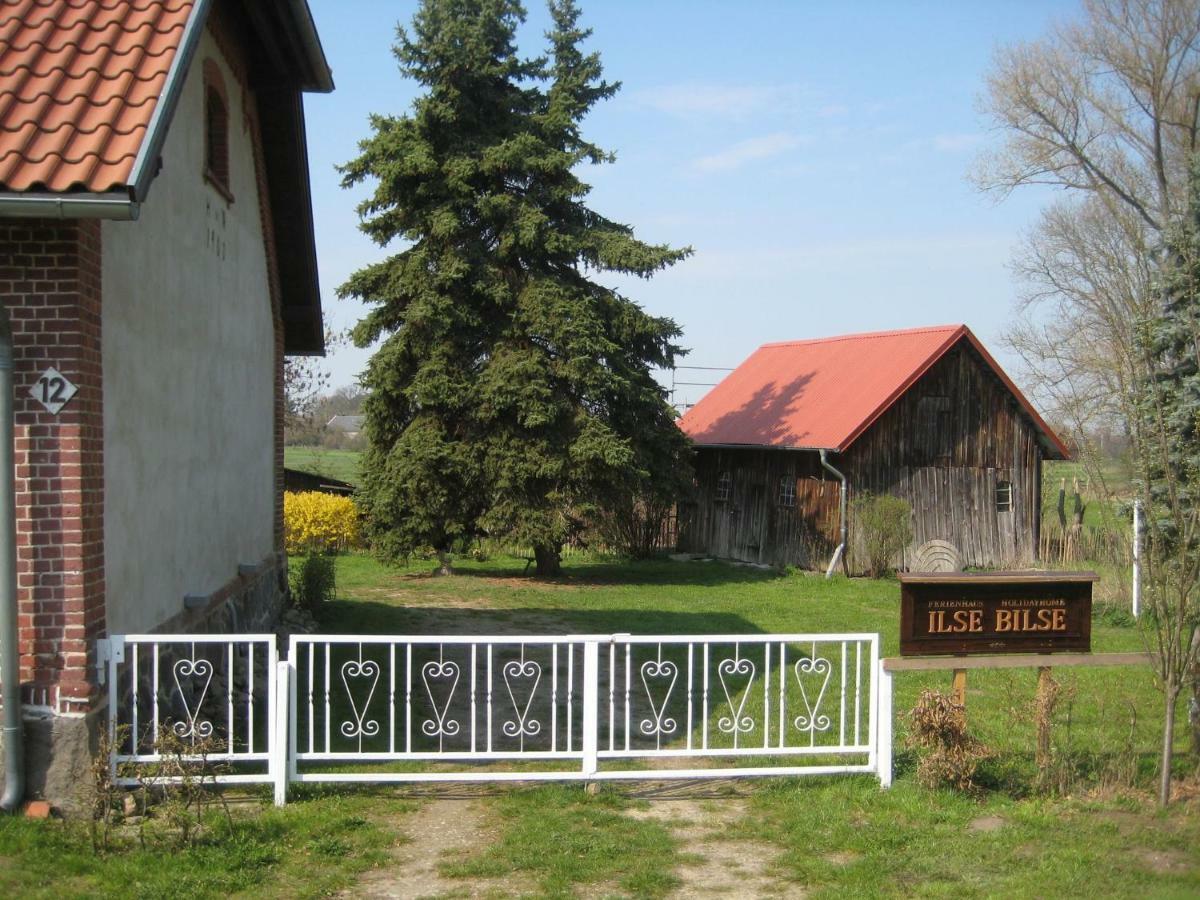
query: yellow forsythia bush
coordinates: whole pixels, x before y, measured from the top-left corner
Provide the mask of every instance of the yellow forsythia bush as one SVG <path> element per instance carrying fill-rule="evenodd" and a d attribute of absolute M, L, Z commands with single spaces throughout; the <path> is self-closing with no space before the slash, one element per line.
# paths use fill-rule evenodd
<path fill-rule="evenodd" d="M 320 492 L 284 492 L 285 549 L 289 555 L 336 552 L 355 546 L 359 539 L 359 514 L 354 502 L 348 497 Z"/>

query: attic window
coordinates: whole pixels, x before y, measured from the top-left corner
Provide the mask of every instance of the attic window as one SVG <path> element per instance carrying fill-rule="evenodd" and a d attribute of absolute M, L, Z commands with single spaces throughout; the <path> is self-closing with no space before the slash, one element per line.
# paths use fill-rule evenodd
<path fill-rule="evenodd" d="M 229 113 L 228 96 L 220 70 L 212 60 L 207 59 L 204 66 L 204 177 L 227 201 L 234 201 L 230 186 L 229 141 Z"/>
<path fill-rule="evenodd" d="M 997 512 L 1009 512 L 1012 508 L 1012 484 L 1008 481 L 999 481 L 996 485 L 995 495 Z"/>
<path fill-rule="evenodd" d="M 779 480 L 778 506 L 791 508 L 795 506 L 796 498 L 796 479 L 791 476 L 784 476 Z"/>
<path fill-rule="evenodd" d="M 715 501 L 726 501 L 730 498 L 732 479 L 730 471 L 723 471 L 719 473 L 716 484 Z"/>

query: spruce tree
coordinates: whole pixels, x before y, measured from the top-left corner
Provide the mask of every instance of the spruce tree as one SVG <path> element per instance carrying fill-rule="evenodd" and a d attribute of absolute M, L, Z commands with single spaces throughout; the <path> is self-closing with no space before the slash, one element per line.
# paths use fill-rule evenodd
<path fill-rule="evenodd" d="M 673 365 L 680 331 L 672 320 L 647 315 L 636 303 L 594 280 L 596 272 L 617 272 L 647 277 L 691 252 L 640 242 L 629 227 L 606 219 L 585 205 L 589 189 L 576 172 L 583 164 L 612 162 L 611 155 L 583 138 L 579 126 L 591 108 L 619 88 L 603 80 L 599 57 L 579 49 L 591 32 L 580 28 L 574 0 L 553 0 L 549 55 L 523 59 L 515 48 L 515 32 L 525 13 L 516 0 L 423 0 L 409 34 L 400 27 L 395 52 L 402 71 L 425 88 L 407 116 L 374 116 L 358 157 L 343 167 L 344 186 L 375 180 L 375 191 L 359 208 L 362 229 L 383 247 L 399 239 L 406 248 L 353 274 L 340 291 L 373 307 L 353 333 L 359 347 L 384 339 L 365 371 L 367 449 L 360 492 L 375 547 L 391 559 L 431 546 L 445 565 L 456 541 L 486 532 L 534 548 L 538 574 L 555 574 L 564 541 L 596 514 L 641 493 L 668 494 L 682 485 L 687 445 L 650 367 Z"/>

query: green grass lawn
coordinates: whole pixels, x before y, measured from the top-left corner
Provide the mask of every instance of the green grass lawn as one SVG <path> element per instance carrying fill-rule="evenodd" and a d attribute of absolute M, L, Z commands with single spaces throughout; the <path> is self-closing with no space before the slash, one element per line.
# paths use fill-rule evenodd
<path fill-rule="evenodd" d="M 1067 693 L 1054 722 L 1055 780 L 1063 789 L 1051 794 L 1034 791 L 1033 671 L 970 672 L 967 710 L 972 731 L 993 753 L 980 767 L 975 793 L 927 790 L 915 781 L 915 756 L 903 747 L 906 713 L 923 687 L 948 688 L 949 673 L 897 674 L 897 782 L 888 792 L 869 776 L 817 777 L 703 785 L 704 801 L 681 806 L 693 820 L 684 827 L 655 819 L 634 785 L 607 786 L 591 795 L 580 785 L 498 788 L 473 801 L 488 822 L 482 838 L 432 863 L 450 895 L 658 897 L 691 890 L 690 879 L 712 859 L 758 859 L 775 889 L 793 888 L 815 896 L 1041 897 L 1062 896 L 1193 897 L 1200 892 L 1200 811 L 1194 798 L 1160 812 L 1151 801 L 1161 702 L 1146 669 L 1057 669 Z M 899 595 L 897 583 L 770 572 L 715 563 L 627 562 L 572 556 L 561 578 L 547 582 L 523 575 L 525 560 L 508 557 L 459 562 L 456 576 L 431 578 L 432 562 L 388 569 L 365 555 L 338 559 L 338 598 L 319 611 L 324 630 L 347 633 L 538 632 L 728 633 L 862 631 L 880 632 L 885 656 L 896 654 Z M 183 888 L 195 897 L 227 895 L 314 896 L 351 887 L 362 872 L 382 863 L 401 841 L 421 839 L 412 790 L 296 790 L 288 808 L 238 818 L 236 827 L 215 826 L 193 850 L 130 850 L 94 857 L 79 829 L 58 822 L 0 821 L 0 893 L 7 896 L 160 896 Z M 1096 620 L 1092 637 L 1095 651 L 1141 650 L 1139 631 Z M 1177 777 L 1193 774 L 1181 711 Z"/>
<path fill-rule="evenodd" d="M 360 476 L 359 463 L 360 455 L 359 451 L 326 449 L 318 447 L 296 446 L 286 446 L 284 451 L 286 467 L 347 482 L 351 484 L 357 484 Z"/>

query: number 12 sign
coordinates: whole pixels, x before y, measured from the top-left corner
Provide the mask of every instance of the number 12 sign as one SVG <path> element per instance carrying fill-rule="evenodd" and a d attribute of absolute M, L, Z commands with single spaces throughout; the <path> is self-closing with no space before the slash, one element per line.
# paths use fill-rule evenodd
<path fill-rule="evenodd" d="M 39 377 L 30 389 L 30 395 L 39 402 L 50 412 L 56 415 L 78 391 L 77 387 L 53 367 L 48 367 Z"/>

